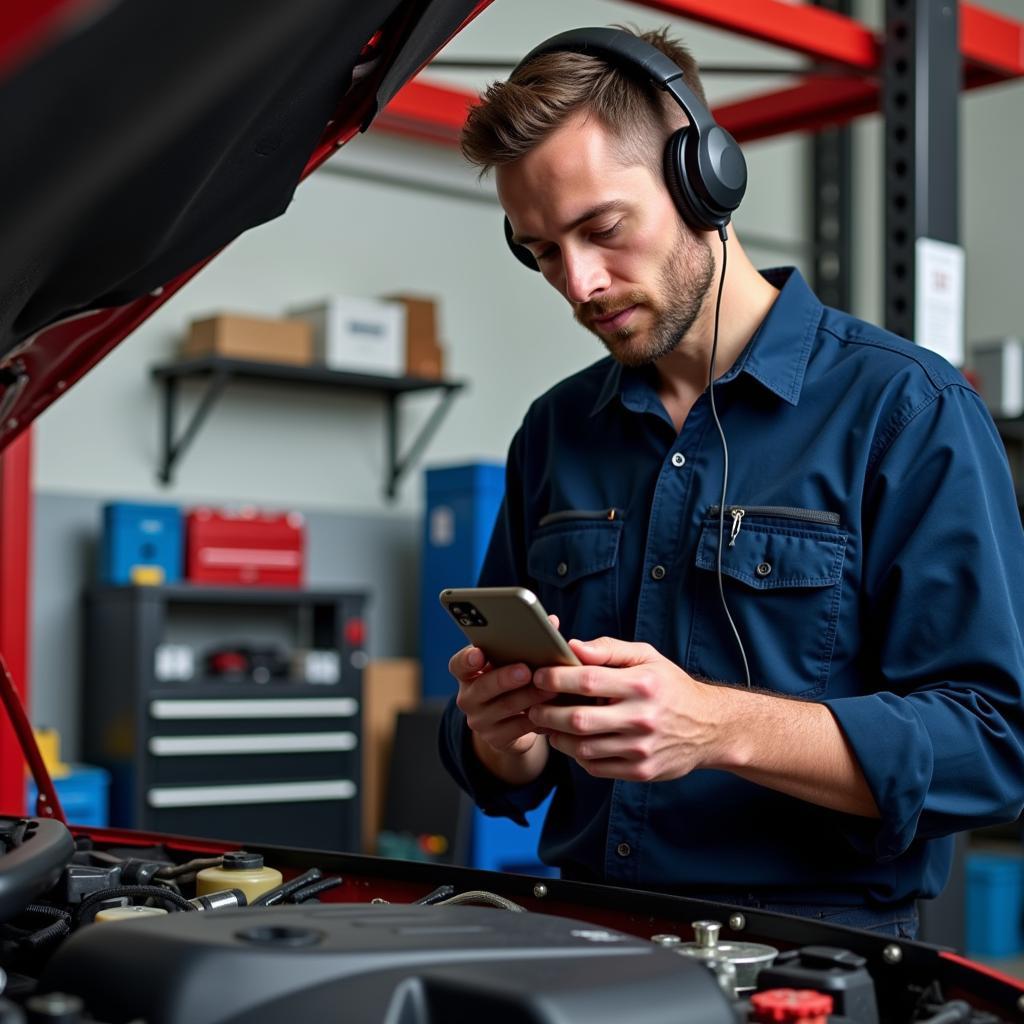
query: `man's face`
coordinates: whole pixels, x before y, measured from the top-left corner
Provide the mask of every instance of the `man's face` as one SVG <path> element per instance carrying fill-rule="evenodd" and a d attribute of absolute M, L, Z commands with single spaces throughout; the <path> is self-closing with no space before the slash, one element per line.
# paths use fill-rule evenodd
<path fill-rule="evenodd" d="M 646 166 L 626 163 L 606 130 L 594 120 L 576 116 L 523 158 L 497 169 L 497 192 L 518 240 L 535 255 L 544 277 L 570 302 L 576 319 L 600 338 L 612 355 L 624 365 L 640 367 L 673 351 L 688 333 L 702 307 L 714 275 L 714 262 L 708 242 L 683 224 L 662 180 Z"/>

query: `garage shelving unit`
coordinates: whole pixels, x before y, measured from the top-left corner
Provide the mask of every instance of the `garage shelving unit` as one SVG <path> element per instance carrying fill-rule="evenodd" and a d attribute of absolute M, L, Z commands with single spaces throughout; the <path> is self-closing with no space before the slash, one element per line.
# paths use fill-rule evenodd
<path fill-rule="evenodd" d="M 457 392 L 465 386 L 465 382 L 404 376 L 373 375 L 335 370 L 324 366 L 303 366 L 235 359 L 210 355 L 194 359 L 158 365 L 151 369 L 152 377 L 162 384 L 163 400 L 162 456 L 157 478 L 164 484 L 171 484 L 174 470 L 227 385 L 233 380 L 270 382 L 285 385 L 324 387 L 377 394 L 386 401 L 387 454 L 385 493 L 389 501 L 396 496 L 399 481 L 416 462 L 440 425 Z M 403 454 L 399 453 L 399 402 L 401 397 L 412 392 L 441 391 L 440 399 Z M 179 435 L 176 429 L 180 383 L 189 380 L 205 380 L 206 385 L 191 418 Z"/>

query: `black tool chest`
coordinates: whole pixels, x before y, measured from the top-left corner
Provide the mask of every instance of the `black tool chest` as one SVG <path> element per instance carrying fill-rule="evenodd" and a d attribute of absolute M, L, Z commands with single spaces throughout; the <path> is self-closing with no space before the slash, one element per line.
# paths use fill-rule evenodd
<path fill-rule="evenodd" d="M 261 588 L 99 586 L 85 595 L 84 753 L 87 760 L 111 771 L 111 824 L 172 833 L 339 850 L 359 850 L 362 668 L 365 664 L 362 594 Z M 268 646 L 293 655 L 287 673 L 261 682 L 242 673 L 213 674 L 205 654 L 219 648 Z M 336 680 L 312 682 L 303 677 L 302 651 L 337 659 Z M 158 667 L 168 650 L 192 652 L 193 670 L 170 679 Z"/>

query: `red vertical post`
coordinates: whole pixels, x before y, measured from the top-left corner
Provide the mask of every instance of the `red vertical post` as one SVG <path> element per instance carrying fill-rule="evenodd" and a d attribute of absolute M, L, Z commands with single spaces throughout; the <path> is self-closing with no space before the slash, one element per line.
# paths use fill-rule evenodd
<path fill-rule="evenodd" d="M 31 529 L 32 437 L 30 428 L 24 432 L 0 454 L 0 647 L 12 675 L 23 706 L 28 707 L 29 623 L 31 553 Z M 5 715 L 0 714 L 0 812 L 24 814 L 25 780 L 25 762 L 13 730 Z"/>

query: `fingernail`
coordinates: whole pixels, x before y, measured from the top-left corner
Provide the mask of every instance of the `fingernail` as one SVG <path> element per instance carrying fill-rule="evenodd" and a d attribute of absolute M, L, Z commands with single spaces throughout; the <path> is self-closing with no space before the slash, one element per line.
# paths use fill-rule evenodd
<path fill-rule="evenodd" d="M 483 663 L 483 659 L 482 652 L 474 648 L 468 655 L 467 661 L 470 668 L 479 668 Z"/>
<path fill-rule="evenodd" d="M 530 671 L 525 667 L 517 667 L 513 672 L 513 679 L 519 682 L 526 682 L 530 677 Z"/>

